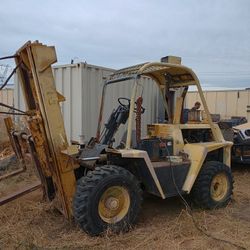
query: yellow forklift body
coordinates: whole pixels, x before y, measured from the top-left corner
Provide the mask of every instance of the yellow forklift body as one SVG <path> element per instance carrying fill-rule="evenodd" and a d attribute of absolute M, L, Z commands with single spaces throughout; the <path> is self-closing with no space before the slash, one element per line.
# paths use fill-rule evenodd
<path fill-rule="evenodd" d="M 122 167 L 128 160 L 143 159 L 146 167 L 141 167 L 142 171 L 147 171 L 160 196 L 164 199 L 169 196 L 169 189 L 164 186 L 166 179 L 160 180 L 161 174 L 157 174 L 156 169 L 164 169 L 161 164 L 169 163 L 168 174 L 172 168 L 171 157 L 182 158 L 183 162 L 175 162 L 176 168 L 181 167 L 179 171 L 186 170 L 181 190 L 186 193 L 190 192 L 208 153 L 219 149 L 223 150 L 223 163 L 230 167 L 232 143 L 225 141 L 218 126 L 213 123 L 197 76 L 192 70 L 180 64 L 180 59 L 171 58 L 171 62 L 158 63 L 145 63 L 116 71 L 104 84 L 96 138 L 89 142 L 85 149 L 89 150 L 94 149 L 95 144 L 100 143 L 101 125 L 103 114 L 105 88 L 108 84 L 120 81 L 134 79 L 135 81 L 131 96 L 128 115 L 126 144 L 124 149 L 115 149 L 105 144 L 105 160 L 101 160 L 102 149 L 97 156 L 80 156 L 85 151 L 73 145 L 69 146 L 66 135 L 60 106 L 60 102 L 66 99 L 56 91 L 51 65 L 57 61 L 56 54 L 54 47 L 44 45 L 38 42 L 29 42 L 17 51 L 15 59 L 18 70 L 18 74 L 26 105 L 28 135 L 18 134 L 20 138 L 29 141 L 32 154 L 35 161 L 46 197 L 54 202 L 55 206 L 63 213 L 66 218 L 72 218 L 72 203 L 76 187 L 76 168 L 81 168 L 80 162 L 88 170 L 98 174 L 101 168 L 95 168 L 95 162 L 92 167 L 83 161 L 99 161 L 105 171 L 109 171 L 109 162 L 113 155 L 119 155 L 118 160 L 123 161 Z M 152 78 L 159 88 L 168 118 L 168 124 L 148 124 L 148 138 L 166 139 L 171 138 L 173 145 L 172 155 L 164 156 L 164 162 L 152 162 L 147 151 L 138 147 L 132 148 L 132 129 L 136 100 L 137 90 L 139 79 L 144 76 Z M 203 105 L 206 118 L 203 123 L 181 123 L 181 118 L 185 96 L 189 86 L 196 86 Z M 183 140 L 182 130 L 210 129 L 213 141 L 192 143 Z M 167 96 L 171 94 L 169 89 L 182 89 L 182 95 L 177 97 L 173 112 L 168 103 Z M 16 132 L 10 120 L 6 120 L 7 129 L 11 138 L 16 138 Z M 22 158 L 20 147 L 15 152 Z M 53 197 L 51 197 L 51 182 L 53 187 Z M 19 141 L 13 141 L 13 145 L 19 145 Z M 120 168 L 115 167 L 116 171 Z"/>

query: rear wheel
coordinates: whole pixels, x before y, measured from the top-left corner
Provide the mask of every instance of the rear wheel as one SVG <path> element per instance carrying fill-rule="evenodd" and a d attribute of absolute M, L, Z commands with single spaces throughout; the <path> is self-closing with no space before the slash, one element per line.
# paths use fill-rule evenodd
<path fill-rule="evenodd" d="M 140 209 L 142 200 L 142 192 L 139 183 L 135 177 L 135 176 L 125 169 L 117 166 L 107 165 L 106 166 L 98 167 L 93 171 L 88 172 L 87 176 L 85 176 L 78 180 L 76 191 L 73 204 L 74 216 L 77 222 L 84 231 L 92 235 L 96 235 L 100 234 L 106 230 L 110 229 L 115 232 L 126 231 L 134 224 Z"/>
<path fill-rule="evenodd" d="M 196 180 L 192 190 L 191 194 L 195 203 L 202 208 L 206 208 L 210 209 L 222 207 L 227 205 L 231 198 L 233 190 L 233 177 L 230 168 L 224 164 L 220 162 L 214 161 L 209 161 L 204 164 Z"/>

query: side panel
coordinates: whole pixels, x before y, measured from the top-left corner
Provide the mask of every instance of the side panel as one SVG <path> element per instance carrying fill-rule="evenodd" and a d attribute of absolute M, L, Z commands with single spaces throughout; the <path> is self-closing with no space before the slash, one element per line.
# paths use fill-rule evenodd
<path fill-rule="evenodd" d="M 166 165 L 167 166 L 156 167 L 155 169 L 156 173 L 165 195 L 167 197 L 177 196 L 178 192 L 183 193 L 182 188 L 184 182 L 188 172 L 190 164 L 189 163 L 176 165 L 176 164 L 169 165 L 169 161 Z"/>
<path fill-rule="evenodd" d="M 144 158 L 123 158 L 117 154 L 111 154 L 109 158 L 110 162 L 115 165 L 121 166 L 127 169 L 136 176 L 139 181 L 143 184 L 143 186 L 147 192 L 160 197 L 164 199 L 170 197 L 178 195 L 178 192 L 183 193 L 182 187 L 188 172 L 190 166 L 190 162 L 174 163 L 174 161 L 171 165 L 169 161 L 152 162 L 152 165 L 155 177 L 150 170 L 151 166 L 147 164 Z"/>
<path fill-rule="evenodd" d="M 135 175 L 138 180 L 143 184 L 143 186 L 148 193 L 164 198 L 159 191 L 154 179 L 151 174 L 147 165 L 144 159 L 140 158 L 121 158 L 120 156 L 116 155 L 112 155 L 110 159 L 111 163 L 115 165 L 121 166 L 128 170 Z"/>
<path fill-rule="evenodd" d="M 232 144 L 231 142 L 219 143 L 211 142 L 207 142 L 209 143 L 186 144 L 184 147 L 184 152 L 188 155 L 191 162 L 191 165 L 186 179 L 182 189 L 187 192 L 189 193 L 197 177 L 206 157 L 209 152 L 223 148 L 223 163 L 227 165 L 229 168 L 231 165 L 231 156 L 230 158 Z"/>
<path fill-rule="evenodd" d="M 207 150 L 206 148 L 199 145 L 186 144 L 184 147 L 184 152 L 187 153 L 191 162 L 191 165 L 186 179 L 182 188 L 185 191 L 189 193 L 197 177 L 203 163 L 205 159 L 207 154 Z"/>

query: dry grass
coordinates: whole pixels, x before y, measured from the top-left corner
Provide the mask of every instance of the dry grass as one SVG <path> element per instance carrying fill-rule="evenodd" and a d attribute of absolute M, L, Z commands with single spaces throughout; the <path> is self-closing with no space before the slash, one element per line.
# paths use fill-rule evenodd
<path fill-rule="evenodd" d="M 102 237 L 91 237 L 84 233 L 72 222 L 67 221 L 49 204 L 42 201 L 42 196 L 40 191 L 36 191 L 20 199 L 0 207 L 0 249 L 111 249 L 193 249 L 238 249 L 230 245 L 220 242 L 214 240 L 205 236 L 196 229 L 180 200 L 177 198 L 162 200 L 151 196 L 146 198 L 136 227 L 128 233 L 117 235 L 107 234 Z M 214 236 L 232 241 L 250 249 L 250 192 L 250 171 L 246 168 L 234 169 L 235 181 L 235 190 L 234 199 L 227 208 L 210 211 L 194 210 L 194 216 L 199 225 L 211 232 Z M 19 179 L 15 179 L 16 184 L 26 183 L 26 181 Z M 14 183 L 5 183 L 4 185 L 13 187 Z M 31 176 L 17 177 L 18 178 L 29 178 L 31 182 Z M 0 188 L 2 190 L 2 184 Z"/>
<path fill-rule="evenodd" d="M 1 143 L 0 146 L 0 160 L 13 154 L 14 154 L 14 153 L 9 141 L 7 142 Z"/>

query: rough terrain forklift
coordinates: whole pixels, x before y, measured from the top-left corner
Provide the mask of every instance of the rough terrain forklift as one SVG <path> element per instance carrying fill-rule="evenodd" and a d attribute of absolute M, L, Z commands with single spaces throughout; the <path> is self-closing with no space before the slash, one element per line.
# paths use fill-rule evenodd
<path fill-rule="evenodd" d="M 14 56 L 27 110 L 25 111 L 27 126 L 26 131 L 16 131 L 10 118 L 6 118 L 6 126 L 14 148 L 19 158 L 22 159 L 22 144 L 28 144 L 40 177 L 45 196 L 59 209 L 66 218 L 73 218 L 84 231 L 92 235 L 98 235 L 109 229 L 116 232 L 126 231 L 135 224 L 142 204 L 142 193 L 146 192 L 164 199 L 174 196 L 190 194 L 198 206 L 211 209 L 227 205 L 232 195 L 233 181 L 230 166 L 231 147 L 233 143 L 225 141 L 218 126 L 212 122 L 204 96 L 197 75 L 189 68 L 181 65 L 179 57 L 165 57 L 163 62 L 145 63 L 119 70 L 106 79 L 103 86 L 100 111 L 96 135 L 87 144 L 69 145 L 66 137 L 64 124 L 59 103 L 65 99 L 56 90 L 51 65 L 56 62 L 55 48 L 36 42 L 28 42 L 16 52 Z M 141 121 L 143 114 L 148 111 L 143 108 L 143 97 L 138 89 L 142 86 L 144 77 L 150 77 L 158 87 L 162 98 L 165 111 L 165 123 L 147 124 L 147 136 L 142 137 L 141 130 Z M 126 84 L 129 80 L 133 85 L 130 99 L 123 97 L 118 98 L 118 106 L 113 112 L 103 127 L 103 114 L 106 90 L 116 84 Z M 191 121 L 183 119 L 183 108 L 185 96 L 189 86 L 196 86 L 198 90 L 204 109 L 205 114 L 202 119 L 199 115 Z M 123 138 L 118 146 L 114 146 L 114 137 L 121 124 L 126 124 Z M 15 194 L 10 200 L 22 194 Z"/>

